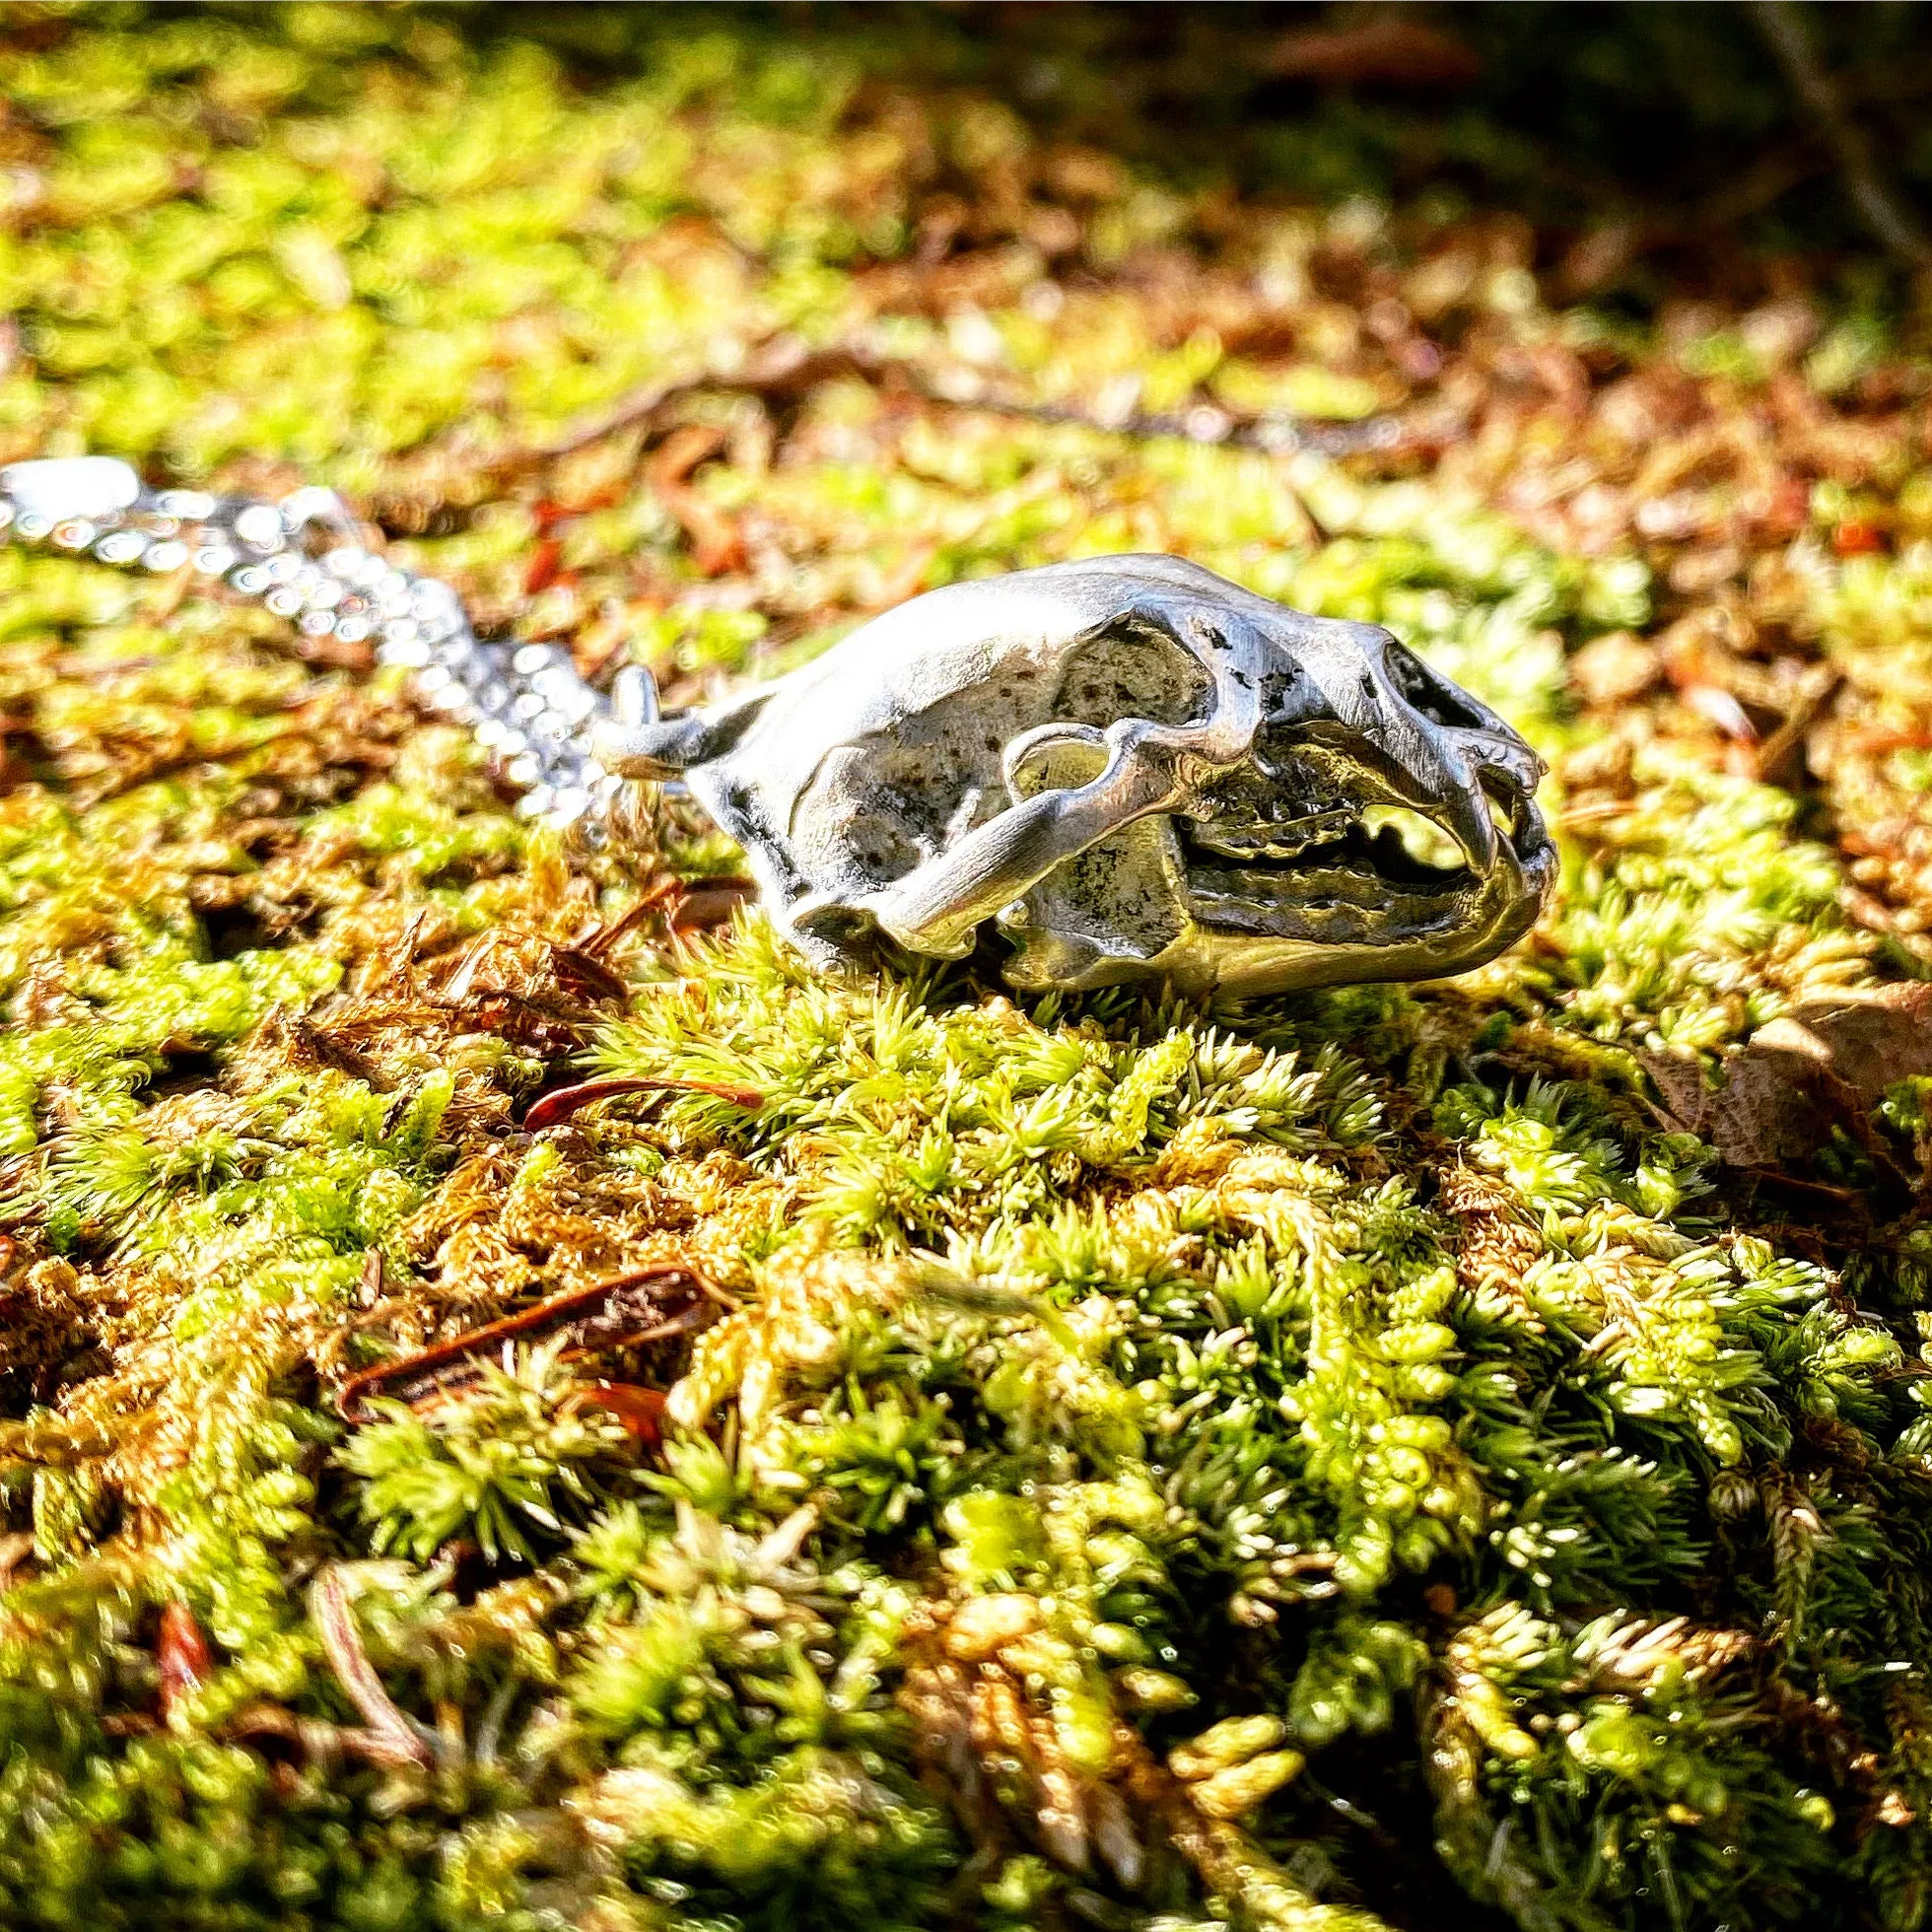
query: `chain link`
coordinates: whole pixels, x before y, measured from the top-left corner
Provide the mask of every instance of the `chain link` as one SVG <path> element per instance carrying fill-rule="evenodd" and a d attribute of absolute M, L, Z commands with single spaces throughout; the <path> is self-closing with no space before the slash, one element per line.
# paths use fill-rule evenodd
<path fill-rule="evenodd" d="M 348 507 L 331 491 L 307 487 L 278 502 L 225 497 L 184 489 L 150 490 L 131 466 L 112 458 L 91 456 L 20 462 L 0 469 L 0 537 L 125 567 L 169 575 L 187 565 L 212 587 L 219 584 L 289 620 L 304 636 L 354 645 L 372 641 L 378 662 L 408 668 L 417 699 L 435 713 L 467 726 L 520 794 L 517 810 L 593 845 L 635 832 L 635 788 L 603 772 L 590 752 L 590 732 L 613 705 L 579 674 L 568 653 L 553 646 L 478 640 L 455 591 L 442 581 L 404 570 L 365 546 Z M 652 694 L 630 679 L 618 705 L 631 711 L 651 703 Z"/>

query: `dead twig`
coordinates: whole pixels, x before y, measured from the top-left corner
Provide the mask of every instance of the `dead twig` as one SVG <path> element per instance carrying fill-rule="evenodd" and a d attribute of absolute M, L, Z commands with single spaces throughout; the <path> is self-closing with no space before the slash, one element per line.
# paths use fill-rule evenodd
<path fill-rule="evenodd" d="M 764 394 L 798 391 L 840 375 L 876 373 L 876 359 L 862 357 L 847 349 L 815 352 L 795 336 L 780 335 L 760 345 L 736 371 L 705 371 L 642 384 L 552 442 L 507 452 L 487 466 L 497 477 L 540 466 L 578 452 L 623 431 L 646 425 L 669 404 L 690 395 L 713 391 Z"/>
<path fill-rule="evenodd" d="M 1401 421 L 1388 414 L 1350 423 L 1321 423 L 1277 412 L 1246 419 L 1206 401 L 1178 414 L 1130 412 L 1104 419 L 1089 408 L 1018 398 L 990 387 L 977 373 L 961 369 L 936 378 L 907 361 L 849 343 L 816 351 L 789 334 L 763 342 L 735 371 L 706 371 L 642 385 L 552 442 L 505 452 L 485 467 L 499 479 L 541 467 L 624 432 L 648 426 L 672 404 L 692 395 L 721 392 L 772 397 L 800 395 L 827 381 L 848 376 L 878 384 L 888 378 L 920 400 L 943 408 L 961 408 L 1045 424 L 1078 426 L 1137 440 L 1179 439 L 1284 454 L 1305 450 L 1333 457 L 1397 450 L 1410 437 Z M 725 531 L 707 522 L 702 531 L 686 521 L 695 544 L 713 543 L 712 555 L 724 569 Z M 681 500 L 671 506 L 682 521 L 684 509 L 724 521 L 708 504 L 687 502 L 681 473 L 670 479 Z M 698 447 L 695 440 L 676 448 L 679 456 Z"/>
<path fill-rule="evenodd" d="M 568 994 L 588 1003 L 605 1000 L 626 1004 L 629 997 L 629 987 L 622 977 L 611 969 L 596 955 L 577 946 L 559 945 L 552 947 L 550 964 L 559 986 Z"/>
<path fill-rule="evenodd" d="M 373 1419 L 367 1404 L 380 1397 L 415 1405 L 452 1393 L 476 1379 L 483 1362 L 506 1343 L 561 1338 L 564 1361 L 579 1360 L 597 1352 L 665 1341 L 709 1325 L 726 1301 L 697 1271 L 677 1264 L 656 1264 L 600 1283 L 555 1295 L 524 1310 L 461 1334 L 427 1350 L 361 1372 L 344 1384 L 338 1397 L 338 1413 L 354 1426 Z M 643 1409 L 622 1393 L 629 1385 L 595 1384 L 596 1400 L 623 1419 Z"/>
<path fill-rule="evenodd" d="M 604 1099 L 645 1092 L 663 1091 L 696 1092 L 718 1098 L 748 1111 L 758 1111 L 765 1103 L 764 1095 L 756 1089 L 715 1082 L 669 1077 L 612 1075 L 596 1078 L 555 1091 L 537 1100 L 525 1114 L 523 1127 L 532 1134 L 558 1125 L 586 1106 Z"/>
<path fill-rule="evenodd" d="M 1915 270 L 1932 270 L 1932 242 L 1882 174 L 1867 129 L 1848 112 L 1835 80 L 1820 60 L 1804 16 L 1793 0 L 1753 0 L 1752 12 L 1760 33 L 1836 160 L 1848 195 L 1876 239 L 1898 259 Z"/>
<path fill-rule="evenodd" d="M 1784 783 L 1787 765 L 1798 756 L 1814 724 L 1844 683 L 1844 672 L 1838 664 L 1827 662 L 1810 667 L 1800 681 L 1784 721 L 1757 747 L 1755 762 L 1757 775 L 1768 783 Z"/>
<path fill-rule="evenodd" d="M 435 1761 L 434 1738 L 427 1728 L 408 1718 L 389 1697 L 367 1657 L 339 1567 L 332 1565 L 322 1570 L 310 1592 L 310 1613 L 326 1656 L 344 1691 L 363 1718 L 365 1727 L 356 1742 L 363 1754 L 380 1763 L 429 1769 Z"/>
<path fill-rule="evenodd" d="M 601 961 L 652 913 L 666 901 L 674 898 L 682 888 L 681 880 L 671 879 L 660 882 L 647 891 L 615 920 L 601 927 L 579 941 L 576 951 Z"/>

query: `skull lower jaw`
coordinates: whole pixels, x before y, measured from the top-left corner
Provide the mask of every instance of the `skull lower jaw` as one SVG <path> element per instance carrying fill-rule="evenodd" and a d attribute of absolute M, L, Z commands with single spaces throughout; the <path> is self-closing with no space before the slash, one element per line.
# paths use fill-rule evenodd
<path fill-rule="evenodd" d="M 1106 932 L 1097 919 L 1071 931 L 1064 919 L 1000 922 L 1019 947 L 1004 976 L 1022 992 L 1064 987 L 1086 990 L 1141 979 L 1163 980 L 1197 998 L 1212 992 L 1248 997 L 1350 983 L 1440 978 L 1480 965 L 1514 943 L 1533 924 L 1553 876 L 1555 854 L 1532 808 L 1500 847 L 1494 866 L 1483 874 L 1469 868 L 1433 873 L 1393 861 L 1387 848 L 1318 856 L 1331 862 L 1237 864 L 1175 834 L 1172 821 L 1146 821 L 1169 857 L 1171 923 L 1157 947 Z"/>

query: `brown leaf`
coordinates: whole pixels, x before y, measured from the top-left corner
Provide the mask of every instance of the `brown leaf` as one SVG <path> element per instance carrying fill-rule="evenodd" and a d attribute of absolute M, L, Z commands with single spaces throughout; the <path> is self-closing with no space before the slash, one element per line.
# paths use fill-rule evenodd
<path fill-rule="evenodd" d="M 678 933 L 709 930 L 727 924 L 738 909 L 756 899 L 759 891 L 754 880 L 734 876 L 725 876 L 695 881 L 672 906 L 668 919 L 671 932 Z"/>
<path fill-rule="evenodd" d="M 629 997 L 629 988 L 621 976 L 585 948 L 570 946 L 557 946 L 552 949 L 551 964 L 552 972 L 563 991 L 587 1002 L 602 1000 L 625 1002 Z"/>
<path fill-rule="evenodd" d="M 163 1606 L 157 1642 L 161 1712 L 165 1722 L 173 1726 L 186 1700 L 200 1690 L 214 1670 L 214 1661 L 206 1637 L 189 1608 L 176 1600 Z"/>
<path fill-rule="evenodd" d="M 1832 1118 L 1840 1112 L 1826 1081 L 1827 1069 L 1813 1057 L 1775 1038 L 1767 1042 L 1755 1038 L 1725 1069 L 1725 1082 L 1712 1101 L 1711 1138 L 1723 1158 L 1734 1166 L 1777 1169 L 1789 1164 L 1803 1165 L 1828 1137 Z"/>
<path fill-rule="evenodd" d="M 1890 1085 L 1908 1076 L 1932 1074 L 1932 985 L 1908 984 L 1839 995 L 1769 1021 L 1723 1063 L 1718 1085 L 1707 1084 L 1699 1062 L 1689 1056 L 1656 1053 L 1639 1056 L 1674 1125 L 1708 1139 L 1730 1166 L 1775 1171 L 1804 1166 L 1836 1125 L 1888 1167 L 1893 1157 L 1872 1128 L 1870 1114 Z"/>
<path fill-rule="evenodd" d="M 692 543 L 693 560 L 701 574 L 710 578 L 742 568 L 745 561 L 743 543 L 736 526 L 724 513 L 688 485 L 686 480 L 697 465 L 722 448 L 724 434 L 715 427 L 692 424 L 671 433 L 648 469 L 653 488 L 684 528 Z"/>
<path fill-rule="evenodd" d="M 1844 994 L 1833 1000 L 1801 1007 L 1794 1016 L 1772 1022 L 1755 1037 L 1760 1039 L 1776 1027 L 1778 1040 L 1823 1058 L 1869 1111 L 1898 1079 L 1932 1074 L 1932 984 L 1908 983 Z"/>
<path fill-rule="evenodd" d="M 1827 1084 L 1828 1070 L 1811 1051 L 1797 1051 L 1775 1035 L 1767 1043 L 1757 1036 L 1724 1062 L 1715 1086 L 1707 1082 L 1702 1067 L 1692 1056 L 1660 1053 L 1638 1056 L 1657 1087 L 1670 1126 L 1708 1140 L 1727 1165 L 1775 1173 L 1788 1165 L 1802 1165 L 1828 1137 L 1831 1121 L 1838 1111 Z"/>
<path fill-rule="evenodd" d="M 525 572 L 523 587 L 525 594 L 533 596 L 558 582 L 562 574 L 562 541 L 554 536 L 546 536 L 537 543 Z"/>
<path fill-rule="evenodd" d="M 601 1409 L 614 1416 L 633 1439 L 643 1446 L 655 1448 L 661 1441 L 661 1423 L 666 1402 L 665 1392 L 634 1384 L 615 1382 L 599 1378 L 588 1385 L 576 1399 L 580 1405 Z"/>

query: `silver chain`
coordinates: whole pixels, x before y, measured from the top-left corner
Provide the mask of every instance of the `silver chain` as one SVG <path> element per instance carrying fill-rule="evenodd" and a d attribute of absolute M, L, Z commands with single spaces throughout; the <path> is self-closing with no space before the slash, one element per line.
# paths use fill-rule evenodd
<path fill-rule="evenodd" d="M 131 466 L 111 457 L 88 456 L 21 462 L 0 469 L 0 542 L 7 539 L 164 575 L 191 566 L 196 575 L 263 605 L 309 638 L 354 645 L 373 640 L 377 661 L 409 669 L 416 698 L 435 713 L 469 727 L 506 779 L 521 791 L 517 810 L 599 846 L 614 832 L 634 837 L 637 788 L 604 772 L 590 753 L 590 731 L 612 715 L 632 722 L 655 714 L 655 691 L 646 671 L 627 670 L 609 699 L 582 678 L 567 651 L 548 645 L 480 640 L 450 586 L 405 570 L 365 546 L 349 509 L 333 491 L 308 487 L 274 503 L 183 489 L 150 490 Z"/>

